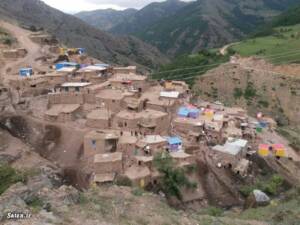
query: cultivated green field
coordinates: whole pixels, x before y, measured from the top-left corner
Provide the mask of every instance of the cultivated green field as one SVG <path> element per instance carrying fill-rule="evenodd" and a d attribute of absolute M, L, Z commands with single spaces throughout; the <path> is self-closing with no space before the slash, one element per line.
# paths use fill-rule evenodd
<path fill-rule="evenodd" d="M 236 45 L 232 46 L 230 49 L 234 51 L 243 56 L 257 56 L 265 58 L 273 63 L 278 64 L 283 64 L 293 62 L 300 62 L 300 24 L 292 26 L 278 27 L 274 28 L 273 34 L 265 37 L 259 37 L 245 40 Z"/>

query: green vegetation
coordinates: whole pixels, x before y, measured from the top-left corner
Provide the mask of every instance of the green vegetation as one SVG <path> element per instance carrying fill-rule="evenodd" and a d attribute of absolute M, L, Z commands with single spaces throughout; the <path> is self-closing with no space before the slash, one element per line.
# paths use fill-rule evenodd
<path fill-rule="evenodd" d="M 37 212 L 41 210 L 44 205 L 44 201 L 40 198 L 36 196 L 31 199 L 29 200 L 31 201 L 26 202 L 29 207 L 31 207 L 34 212 Z"/>
<path fill-rule="evenodd" d="M 267 221 L 271 225 L 299 225 L 300 206 L 299 208 L 300 200 L 300 188 L 294 189 L 286 193 L 285 194 L 285 198 L 279 201 L 272 201 L 269 206 L 250 209 L 246 210 L 240 214 L 232 213 L 229 216 L 236 218 L 250 220 Z"/>
<path fill-rule="evenodd" d="M 192 85 L 196 77 L 205 73 L 221 64 L 229 61 L 229 55 L 223 56 L 219 55 L 215 50 L 201 50 L 198 54 L 188 55 L 184 55 L 177 58 L 171 63 L 163 66 L 156 72 L 153 73 L 152 78 L 154 79 L 177 80 L 182 80 L 187 82 L 187 83 Z"/>
<path fill-rule="evenodd" d="M 128 177 L 124 176 L 118 176 L 116 179 L 115 184 L 119 186 L 132 186 L 132 182 L 131 181 Z"/>
<path fill-rule="evenodd" d="M 162 154 L 157 154 L 154 158 L 154 165 L 163 176 L 162 180 L 160 184 L 161 188 L 165 194 L 169 197 L 175 196 L 179 199 L 183 198 L 182 197 L 181 192 L 181 188 L 185 187 L 190 188 L 195 188 L 196 184 L 188 180 L 183 169 L 175 167 L 173 160 L 169 154 L 167 153 L 160 153 Z"/>
<path fill-rule="evenodd" d="M 133 195 L 138 196 L 142 196 L 144 194 L 144 190 L 140 188 L 134 188 L 131 192 Z"/>
<path fill-rule="evenodd" d="M 8 165 L 0 165 L 0 195 L 6 191 L 10 186 L 18 182 L 25 182 L 26 180 L 26 176 L 23 174 L 17 171 L 13 168 Z"/>
<path fill-rule="evenodd" d="M 277 175 L 273 175 L 270 179 L 266 180 L 267 179 L 262 179 L 258 180 L 255 184 L 251 185 L 246 185 L 241 187 L 240 190 L 241 194 L 246 197 L 250 195 L 251 194 L 253 190 L 257 189 L 261 190 L 266 193 L 270 195 L 275 195 L 279 193 L 280 188 L 282 188 L 284 180 L 283 179 L 283 178 Z"/>
<path fill-rule="evenodd" d="M 259 100 L 258 103 L 259 105 L 265 107 L 263 108 L 268 108 L 269 106 L 269 102 L 264 100 Z"/>
<path fill-rule="evenodd" d="M 243 56 L 257 56 L 265 58 L 273 63 L 277 64 L 281 64 L 300 61 L 299 59 L 300 55 L 300 24 L 291 26 L 271 28 L 271 31 L 266 32 L 256 36 L 268 35 L 266 36 L 247 39 L 231 47 L 231 51 L 237 52 L 239 54 Z"/>
<path fill-rule="evenodd" d="M 290 127 L 285 126 L 287 127 L 279 127 L 277 130 L 278 133 L 286 138 L 290 142 L 290 146 L 294 148 L 296 151 L 300 152 L 300 128 L 294 127 Z"/>
<path fill-rule="evenodd" d="M 240 88 L 235 88 L 234 91 L 234 98 L 236 99 L 240 99 L 243 95 L 243 90 Z"/>
<path fill-rule="evenodd" d="M 0 43 L 5 45 L 9 45 L 9 46 L 13 44 L 15 41 L 16 43 L 16 39 L 15 39 L 6 31 L 0 27 Z"/>
<path fill-rule="evenodd" d="M 274 27 L 283 26 L 287 26 L 294 25 L 300 23 L 300 5 L 296 7 L 292 7 L 287 11 L 283 13 L 279 16 L 273 20 L 272 26 Z"/>

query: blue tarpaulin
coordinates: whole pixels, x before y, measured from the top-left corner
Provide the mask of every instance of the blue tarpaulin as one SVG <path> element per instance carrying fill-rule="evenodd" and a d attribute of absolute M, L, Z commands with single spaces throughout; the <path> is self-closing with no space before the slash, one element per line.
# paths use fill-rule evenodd
<path fill-rule="evenodd" d="M 81 66 L 77 63 L 71 62 L 59 62 L 61 63 L 57 63 L 55 66 L 56 70 L 63 69 L 61 68 L 68 67 L 74 67 L 78 68 Z"/>
<path fill-rule="evenodd" d="M 80 54 L 84 54 L 86 52 L 85 48 L 78 48 L 79 55 Z"/>
<path fill-rule="evenodd" d="M 108 64 L 95 64 L 94 66 L 104 67 L 107 68 L 111 66 Z"/>
<path fill-rule="evenodd" d="M 188 117 L 189 113 L 188 109 L 184 107 L 181 107 L 178 111 L 178 116 L 187 117 Z"/>
<path fill-rule="evenodd" d="M 29 76 L 33 75 L 33 71 L 32 68 L 21 68 L 19 71 L 19 75 L 22 76 Z"/>
<path fill-rule="evenodd" d="M 168 137 L 167 139 L 169 147 L 171 151 L 178 151 L 179 149 L 182 145 L 182 140 L 178 137 Z"/>
<path fill-rule="evenodd" d="M 186 107 L 180 107 L 178 111 L 178 116 L 185 117 L 197 118 L 199 116 L 200 112 L 200 110 L 196 108 Z"/>

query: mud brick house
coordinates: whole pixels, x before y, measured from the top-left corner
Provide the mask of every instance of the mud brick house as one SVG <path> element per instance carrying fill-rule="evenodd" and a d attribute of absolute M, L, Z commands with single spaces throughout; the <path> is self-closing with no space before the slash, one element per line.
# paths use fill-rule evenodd
<path fill-rule="evenodd" d="M 181 167 L 183 167 L 195 164 L 195 157 L 192 155 L 188 154 L 183 151 L 178 151 L 176 152 L 172 152 L 171 151 L 170 156 L 175 160 L 176 166 Z"/>
<path fill-rule="evenodd" d="M 123 172 L 122 157 L 122 153 L 120 152 L 113 152 L 115 153 L 96 154 L 94 157 L 94 162 L 95 174 L 108 173 L 121 173 Z"/>
<path fill-rule="evenodd" d="M 106 109 L 96 109 L 89 113 L 87 116 L 86 126 L 93 128 L 103 129 L 107 129 L 111 127 L 111 125 L 112 113 L 110 112 Z"/>
<path fill-rule="evenodd" d="M 149 86 L 148 82 L 147 81 L 147 76 L 138 75 L 133 73 L 128 73 L 130 74 L 116 74 L 111 78 L 109 80 L 113 88 L 122 89 L 134 90 L 141 93 L 142 92 L 146 90 Z"/>
<path fill-rule="evenodd" d="M 126 67 L 113 67 L 113 73 L 116 74 L 136 74 L 137 70 L 137 67 L 135 66 L 130 66 Z"/>
<path fill-rule="evenodd" d="M 3 57 L 6 58 L 13 59 L 22 58 L 26 56 L 27 52 L 27 50 L 23 48 L 17 48 L 19 49 L 5 50 L 1 53 L 3 53 Z"/>
<path fill-rule="evenodd" d="M 153 133 L 160 134 L 165 133 L 168 131 L 169 123 L 169 118 L 167 113 L 164 113 L 159 111 L 151 110 L 147 109 L 138 113 L 133 111 L 128 111 L 124 110 L 120 112 L 115 116 L 113 124 L 114 124 L 113 127 L 127 131 L 129 131 L 140 134 L 155 134 Z"/>
<path fill-rule="evenodd" d="M 44 115 L 45 120 L 53 122 L 65 122 L 72 121 L 76 120 L 77 115 L 79 115 L 81 106 L 78 104 L 64 104 L 66 105 L 60 104 L 56 104 L 58 105 L 53 105 L 50 109 L 45 112 L 45 117 Z"/>
<path fill-rule="evenodd" d="M 101 183 L 110 182 L 114 180 L 116 175 L 118 174 L 122 174 L 123 172 L 123 166 L 122 153 L 118 152 L 113 153 L 97 154 L 94 157 L 94 166 L 93 164 L 94 170 L 94 174 L 95 174 L 94 178 L 94 182 L 99 183 Z"/>
<path fill-rule="evenodd" d="M 106 90 L 101 90 L 96 96 L 96 104 L 100 107 L 102 107 L 107 109 L 110 111 L 115 112 L 119 112 L 124 104 L 123 101 L 125 97 L 123 92 L 120 90 L 108 89 L 104 89 Z"/>
<path fill-rule="evenodd" d="M 153 156 L 157 153 L 159 153 L 166 150 L 166 149 L 168 145 L 167 139 L 159 135 L 148 135 L 138 141 L 137 146 L 137 147 L 143 151 L 143 155 L 148 156 Z"/>
<path fill-rule="evenodd" d="M 216 162 L 221 164 L 230 168 L 235 168 L 238 164 L 244 157 L 246 155 L 248 142 L 247 140 L 239 139 L 235 139 L 229 138 L 225 144 L 223 145 L 217 145 L 213 147 L 212 146 L 212 151 L 216 152 L 214 157 Z"/>
<path fill-rule="evenodd" d="M 117 151 L 117 147 L 119 139 L 119 135 L 117 132 L 113 131 L 97 130 L 95 130 L 88 133 L 84 136 L 84 153 L 85 157 L 88 157 L 93 156 L 96 154 L 98 154 L 113 153 Z"/>

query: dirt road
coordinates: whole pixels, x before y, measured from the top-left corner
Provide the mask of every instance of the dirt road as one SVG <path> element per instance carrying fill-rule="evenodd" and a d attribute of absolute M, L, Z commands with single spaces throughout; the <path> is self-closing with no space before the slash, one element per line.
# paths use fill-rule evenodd
<path fill-rule="evenodd" d="M 219 50 L 220 54 L 224 56 L 225 54 L 226 56 L 227 52 L 228 48 L 232 47 L 232 46 L 237 44 L 240 42 L 235 42 L 237 43 L 231 43 L 224 46 Z"/>
<path fill-rule="evenodd" d="M 29 36 L 30 32 L 19 27 L 13 24 L 8 23 L 3 21 L 0 21 L 0 26 L 7 30 L 11 35 L 15 37 L 18 41 L 19 46 L 26 49 L 28 52 L 26 56 L 24 58 L 18 59 L 14 61 L 7 61 L 6 64 L 0 71 L 1 76 L 4 78 L 4 84 L 6 80 L 7 82 L 7 77 L 12 73 L 16 73 L 20 67 L 23 67 L 30 66 L 34 67 L 37 63 L 35 59 L 41 56 L 42 56 L 41 47 L 37 44 L 32 41 Z M 8 73 L 7 75 L 7 71 L 10 67 L 12 70 L 9 75 Z"/>

